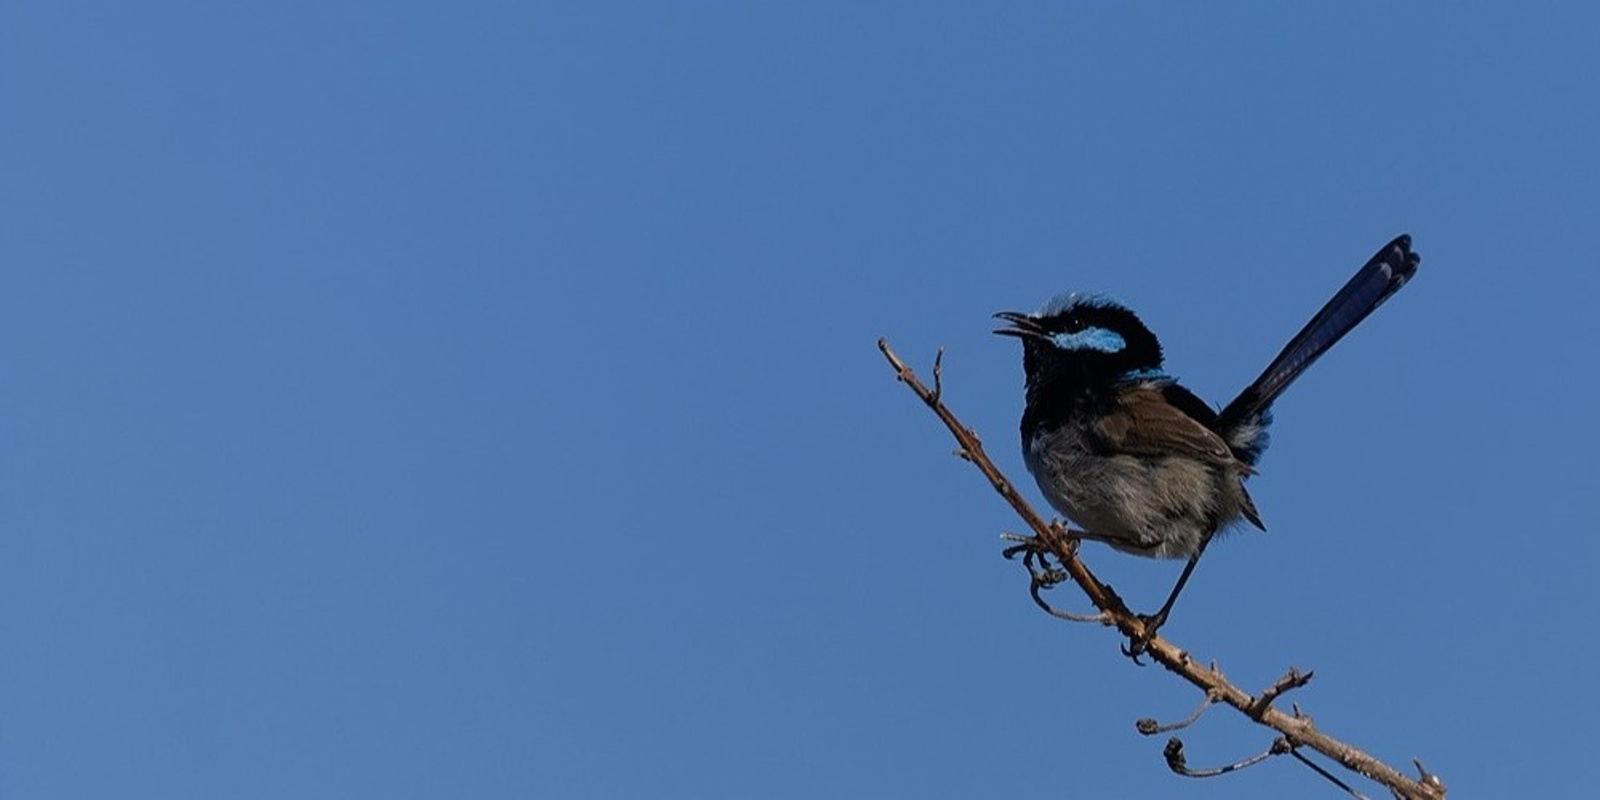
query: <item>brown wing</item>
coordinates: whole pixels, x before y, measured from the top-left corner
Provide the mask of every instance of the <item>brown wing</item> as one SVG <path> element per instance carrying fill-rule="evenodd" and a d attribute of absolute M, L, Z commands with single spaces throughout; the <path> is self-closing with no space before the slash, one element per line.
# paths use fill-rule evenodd
<path fill-rule="evenodd" d="M 1166 400 L 1158 389 L 1141 387 L 1122 391 L 1118 396 L 1115 408 L 1096 424 L 1096 433 L 1112 450 L 1133 455 L 1182 455 L 1236 470 L 1242 474 L 1250 474 L 1254 471 L 1236 458 L 1220 436 Z"/>

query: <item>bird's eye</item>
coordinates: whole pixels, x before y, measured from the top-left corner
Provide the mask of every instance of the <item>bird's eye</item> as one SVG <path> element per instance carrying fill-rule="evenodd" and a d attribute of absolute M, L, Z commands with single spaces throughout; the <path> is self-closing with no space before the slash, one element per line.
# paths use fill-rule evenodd
<path fill-rule="evenodd" d="M 1076 316 L 1071 316 L 1065 322 L 1065 331 L 1069 333 L 1079 333 L 1087 327 L 1081 318 Z"/>

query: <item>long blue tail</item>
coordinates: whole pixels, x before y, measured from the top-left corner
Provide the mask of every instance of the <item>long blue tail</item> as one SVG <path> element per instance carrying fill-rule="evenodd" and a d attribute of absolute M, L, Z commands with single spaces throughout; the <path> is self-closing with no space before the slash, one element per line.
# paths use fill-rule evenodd
<path fill-rule="evenodd" d="M 1377 252 L 1284 348 L 1259 377 L 1221 412 L 1218 426 L 1224 431 L 1234 430 L 1241 425 L 1266 422 L 1263 418 L 1276 398 L 1308 367 L 1398 290 L 1415 274 L 1421 259 L 1410 249 L 1411 237 L 1407 234 L 1398 237 Z"/>

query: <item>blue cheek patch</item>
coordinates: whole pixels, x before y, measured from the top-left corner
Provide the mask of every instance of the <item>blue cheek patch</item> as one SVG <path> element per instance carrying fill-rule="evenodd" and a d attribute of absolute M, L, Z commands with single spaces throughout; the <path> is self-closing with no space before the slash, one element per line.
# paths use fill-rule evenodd
<path fill-rule="evenodd" d="M 1125 373 L 1120 380 L 1132 381 L 1172 380 L 1170 376 L 1160 369 L 1155 369 L 1148 368 L 1144 369 L 1134 370 Z"/>
<path fill-rule="evenodd" d="M 1050 337 L 1051 342 L 1060 349 L 1072 351 L 1095 351 L 1107 353 L 1121 352 L 1127 344 L 1120 334 L 1105 328 L 1091 327 L 1075 333 L 1058 333 Z"/>

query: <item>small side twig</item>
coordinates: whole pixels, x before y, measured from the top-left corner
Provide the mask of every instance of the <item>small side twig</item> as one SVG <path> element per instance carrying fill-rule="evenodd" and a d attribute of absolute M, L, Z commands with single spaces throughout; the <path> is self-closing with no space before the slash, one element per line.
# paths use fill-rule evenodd
<path fill-rule="evenodd" d="M 1370 798 L 1343 781 L 1321 766 L 1312 761 L 1296 749 L 1291 748 L 1288 753 L 1301 763 L 1338 787 L 1359 800 L 1370 800 Z"/>
<path fill-rule="evenodd" d="M 1142 718 L 1135 723 L 1138 732 L 1144 735 L 1153 735 L 1186 728 L 1198 720 L 1217 700 L 1216 695 L 1211 692 L 1207 692 L 1201 702 L 1190 716 L 1180 721 L 1163 725 L 1153 718 Z"/>
<path fill-rule="evenodd" d="M 1259 718 L 1271 705 L 1275 699 L 1288 691 L 1302 687 L 1309 683 L 1314 675 L 1314 670 L 1302 673 L 1296 668 L 1291 666 L 1288 671 L 1273 684 L 1265 689 L 1255 700 L 1247 712 L 1252 718 Z"/>
<path fill-rule="evenodd" d="M 1104 612 L 1092 614 L 1083 614 L 1065 611 L 1057 608 L 1043 598 L 1041 592 L 1047 585 L 1035 580 L 1030 586 L 1030 595 L 1036 605 L 1050 615 L 1067 621 L 1109 624 L 1108 618 Z"/>
<path fill-rule="evenodd" d="M 1440 778 L 1428 770 L 1419 758 L 1413 758 L 1412 761 L 1419 774 L 1419 779 L 1422 783 L 1436 788 L 1442 797 L 1446 788 Z"/>
<path fill-rule="evenodd" d="M 1172 737 L 1164 748 L 1163 754 L 1169 768 L 1175 773 L 1186 777 L 1197 778 L 1205 778 L 1214 777 L 1247 768 L 1263 761 L 1272 756 L 1293 751 L 1284 738 L 1277 739 L 1268 750 L 1246 759 L 1216 768 L 1198 770 L 1187 767 L 1182 741 L 1176 737 Z"/>
<path fill-rule="evenodd" d="M 1103 612 L 1092 614 L 1081 614 L 1060 610 L 1043 598 L 1042 592 L 1070 579 L 1064 570 L 1050 565 L 1048 551 L 1041 550 L 1034 537 L 1026 537 L 1005 533 L 1001 538 L 1021 543 L 1002 550 L 1002 555 L 1009 560 L 1021 555 L 1023 564 L 1030 576 L 1030 595 L 1037 606 L 1052 616 L 1073 622 L 1095 622 L 1111 624 Z"/>

